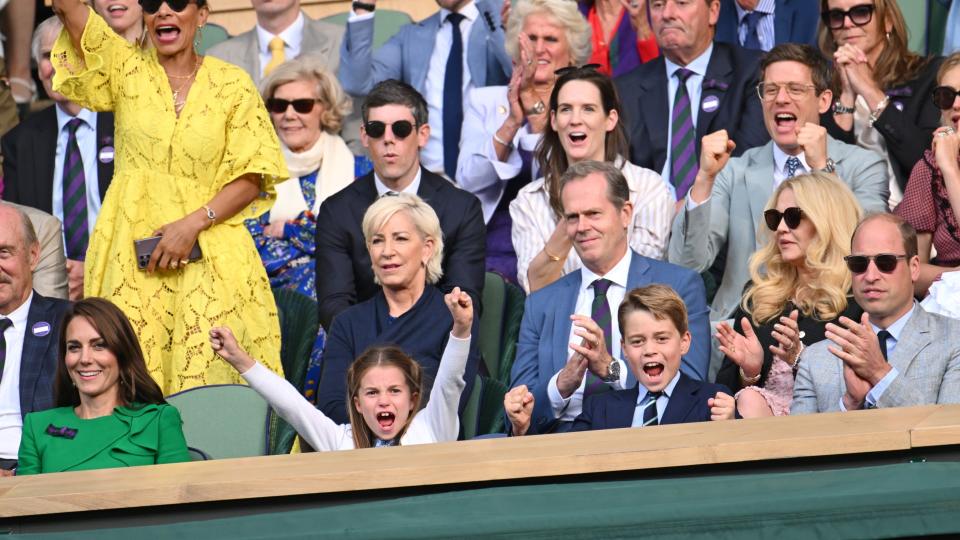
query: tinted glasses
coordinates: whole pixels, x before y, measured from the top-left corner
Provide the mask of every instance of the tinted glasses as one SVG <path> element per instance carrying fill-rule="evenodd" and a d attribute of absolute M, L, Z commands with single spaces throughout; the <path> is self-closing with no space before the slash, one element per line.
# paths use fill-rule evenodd
<path fill-rule="evenodd" d="M 838 9 L 832 9 L 822 13 L 821 16 L 823 23 L 831 29 L 835 30 L 843 28 L 845 19 L 849 17 L 852 23 L 857 26 L 863 26 L 871 22 L 873 14 L 875 10 L 875 6 L 871 4 L 862 4 L 845 11 Z"/>
<path fill-rule="evenodd" d="M 790 207 L 781 212 L 775 209 L 769 209 L 764 212 L 764 217 L 767 227 L 772 231 L 776 231 L 782 219 L 790 230 L 794 229 L 798 227 L 803 216 L 803 211 L 798 207 Z"/>
<path fill-rule="evenodd" d="M 366 134 L 373 139 L 378 139 L 384 136 L 387 126 L 390 126 L 393 134 L 397 139 L 404 139 L 413 132 L 414 126 L 411 122 L 404 120 L 400 120 L 389 124 L 379 121 L 367 121 L 364 126 Z"/>
<path fill-rule="evenodd" d="M 850 271 L 855 274 L 865 273 L 869 265 L 870 260 L 873 260 L 878 270 L 883 273 L 892 273 L 896 268 L 899 260 L 908 258 L 906 255 L 882 254 L 872 256 L 852 255 L 844 257 L 847 266 Z"/>
<path fill-rule="evenodd" d="M 197 0 L 139 0 L 139 3 L 146 14 L 154 14 L 159 10 L 161 5 L 165 2 L 173 10 L 177 12 L 182 12 L 191 3 L 195 3 L 199 4 Z"/>
<path fill-rule="evenodd" d="M 953 108 L 956 97 L 960 95 L 960 91 L 948 86 L 937 86 L 932 93 L 932 100 L 935 105 L 942 110 L 948 110 Z"/>
<path fill-rule="evenodd" d="M 296 112 L 302 114 L 307 114 L 311 112 L 316 104 L 320 100 L 307 98 L 291 100 L 276 98 L 269 98 L 265 104 L 268 111 L 275 114 L 281 114 L 286 112 L 288 108 L 291 104 Z"/>

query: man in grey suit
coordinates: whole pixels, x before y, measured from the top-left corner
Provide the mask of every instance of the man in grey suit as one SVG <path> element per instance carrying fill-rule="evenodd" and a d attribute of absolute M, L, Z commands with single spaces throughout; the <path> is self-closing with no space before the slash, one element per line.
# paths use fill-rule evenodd
<path fill-rule="evenodd" d="M 832 100 L 830 67 L 820 53 L 809 45 L 783 44 L 775 47 L 761 59 L 758 97 L 762 102 L 765 125 L 773 140 L 762 147 L 750 149 L 738 158 L 729 159 L 736 145 L 724 130 L 703 137 L 699 172 L 694 183 L 674 221 L 668 252 L 668 261 L 702 272 L 710 268 L 726 246 L 726 255 L 722 280 L 711 307 L 711 321 L 727 319 L 740 301 L 743 289 L 749 279 L 748 258 L 758 249 L 757 230 L 761 215 L 775 187 L 787 178 L 815 170 L 835 172 L 851 189 L 863 208 L 868 211 L 883 211 L 887 210 L 888 182 L 886 166 L 882 157 L 876 153 L 832 139 L 819 124 L 820 115 L 830 108 Z"/>
<path fill-rule="evenodd" d="M 840 318 L 841 325 L 827 324 L 825 340 L 810 346 L 800 357 L 800 367 L 795 381 L 791 414 L 822 412 L 960 402 L 960 320 L 926 312 L 913 298 L 913 284 L 920 274 L 916 232 L 910 224 L 893 214 L 873 214 L 861 221 L 854 233 L 847 265 L 853 275 L 853 295 L 865 312 L 861 321 Z"/>

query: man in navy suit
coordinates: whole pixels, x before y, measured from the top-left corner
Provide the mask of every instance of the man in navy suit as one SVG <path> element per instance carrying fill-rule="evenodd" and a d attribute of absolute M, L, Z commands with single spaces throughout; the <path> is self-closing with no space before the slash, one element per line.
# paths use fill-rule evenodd
<path fill-rule="evenodd" d="M 633 386 L 637 381 L 626 369 L 622 360 L 619 328 L 611 322 L 627 290 L 653 283 L 669 284 L 682 297 L 690 314 L 692 343 L 680 369 L 693 379 L 705 380 L 708 366 L 710 334 L 703 282 L 694 271 L 642 256 L 628 249 L 627 228 L 632 218 L 629 188 L 621 171 L 612 164 L 589 161 L 572 165 L 561 178 L 561 199 L 564 209 L 566 230 L 584 266 L 529 296 L 526 301 L 515 362 L 511 374 L 511 387 L 526 385 L 536 398 L 532 432 L 568 431 L 581 410 L 584 396 Z M 604 351 L 603 356 L 589 351 Z"/>
<path fill-rule="evenodd" d="M 706 134 L 724 128 L 737 140 L 737 155 L 747 149 L 767 143 L 769 136 L 764 127 L 761 105 L 756 93 L 759 53 L 730 44 L 714 42 L 714 29 L 720 12 L 720 0 L 699 0 L 693 1 L 661 0 L 650 4 L 651 25 L 662 55 L 616 80 L 631 144 L 631 162 L 656 171 L 674 188 L 677 200 L 681 200 L 693 183 L 700 149 L 699 141 Z"/>
<path fill-rule="evenodd" d="M 435 210 L 440 221 L 444 242 L 443 275 L 438 285 L 445 293 L 457 286 L 468 293 L 479 306 L 485 275 L 486 232 L 479 201 L 475 195 L 458 188 L 443 178 L 420 167 L 419 151 L 429 137 L 430 127 L 427 122 L 427 107 L 423 97 L 407 84 L 394 80 L 380 82 L 371 92 L 362 106 L 361 142 L 369 151 L 375 170 L 325 200 L 318 211 L 316 241 L 317 295 L 322 327 L 329 329 L 334 317 L 349 306 L 371 298 L 378 290 L 361 226 L 365 211 L 378 197 L 392 193 L 407 192 L 417 194 Z"/>
<path fill-rule="evenodd" d="M 43 297 L 32 290 L 32 272 L 39 260 L 40 246 L 30 220 L 24 213 L 12 205 L 0 202 L 0 476 L 9 476 L 16 466 L 23 417 L 28 413 L 50 408 L 54 406 L 53 383 L 57 359 L 57 337 L 62 316 L 69 303 L 63 300 Z"/>
<path fill-rule="evenodd" d="M 808 0 L 721 0 L 720 13 L 716 28 L 716 41 L 737 44 L 747 48 L 768 51 L 777 45 L 784 43 L 795 43 L 816 46 L 816 37 L 819 21 L 819 2 Z"/>
<path fill-rule="evenodd" d="M 618 321 L 622 337 L 621 345 L 629 367 L 639 383 L 636 387 L 595 395 L 584 402 L 583 411 L 574 422 L 572 431 L 638 427 L 716 420 L 732 419 L 735 415 L 735 401 L 725 386 L 692 379 L 679 371 L 681 357 L 689 351 L 691 340 L 684 301 L 668 285 L 653 284 L 629 291 L 618 311 Z M 504 403 L 511 425 L 511 435 L 524 435 L 529 428 L 535 397 L 522 385 L 507 393 Z M 585 356 L 600 354 L 600 349 L 595 348 L 583 351 Z"/>

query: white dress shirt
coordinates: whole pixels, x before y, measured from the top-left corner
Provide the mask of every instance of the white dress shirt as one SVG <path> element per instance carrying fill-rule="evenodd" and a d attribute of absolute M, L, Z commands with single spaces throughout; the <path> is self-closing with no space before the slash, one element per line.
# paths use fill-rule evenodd
<path fill-rule="evenodd" d="M 657 398 L 656 405 L 658 425 L 661 421 L 664 413 L 669 403 L 669 400 L 679 380 L 681 372 L 678 370 L 670 382 L 664 389 L 659 397 Z M 631 426 L 634 427 L 643 427 L 643 409 L 642 404 L 647 397 L 648 393 L 647 389 L 638 383 L 638 397 Z"/>
<path fill-rule="evenodd" d="M 916 310 L 917 304 L 915 300 L 910 310 L 900 318 L 886 328 L 890 335 L 886 340 L 887 358 L 891 358 L 898 342 L 906 325 Z M 868 392 L 865 398 L 864 408 L 875 408 L 877 403 L 891 383 L 894 381 L 899 374 L 898 368 L 891 366 L 890 371 L 873 387 Z M 877 333 L 883 329 L 870 322 L 873 332 Z M 847 411 L 841 396 L 840 403 L 840 411 Z"/>
<path fill-rule="evenodd" d="M 14 323 L 4 334 L 6 345 L 5 363 L 0 381 L 0 459 L 17 459 L 21 436 L 22 426 L 22 420 L 20 402 L 20 378 L 22 350 L 25 337 L 29 311 L 33 297 L 32 291 L 27 300 L 7 317 Z"/>
<path fill-rule="evenodd" d="M 624 257 L 604 276 L 597 275 L 585 267 L 581 268 L 581 282 L 575 306 L 575 313 L 588 317 L 592 317 L 592 305 L 595 295 L 592 284 L 596 279 L 605 278 L 612 282 L 607 292 L 607 300 L 612 316 L 611 327 L 612 332 L 610 345 L 611 355 L 620 365 L 620 379 L 609 384 L 616 390 L 623 389 L 626 383 L 627 368 L 622 359 L 621 338 L 616 312 L 626 293 L 632 256 L 631 250 L 627 249 Z M 583 394 L 587 378 L 586 373 L 577 390 L 567 398 L 562 397 L 557 386 L 559 370 L 550 380 L 546 389 L 554 416 L 562 421 L 573 421 L 582 411 Z M 578 328 L 571 323 L 569 342 L 578 342 L 583 339 L 573 333 Z M 574 350 L 568 346 L 567 359 L 574 354 Z"/>
<path fill-rule="evenodd" d="M 757 29 L 760 43 L 763 51 L 768 51 L 772 49 L 775 44 L 775 29 L 774 25 L 775 9 L 775 0 L 760 0 L 753 11 L 765 14 L 759 21 Z M 738 37 L 740 45 L 744 45 L 746 40 L 747 30 L 747 26 L 744 19 L 749 12 L 745 10 L 736 2 L 734 2 L 737 11 L 738 21 Z"/>
<path fill-rule="evenodd" d="M 653 171 L 638 166 L 618 158 L 618 162 L 627 181 L 633 206 L 632 223 L 627 232 L 629 246 L 641 255 L 660 260 L 664 258 L 669 236 L 675 200 L 663 179 Z M 558 224 L 549 202 L 549 197 L 544 179 L 540 178 L 523 187 L 509 207 L 513 224 L 511 234 L 512 242 L 518 258 L 518 281 L 526 292 L 530 291 L 527 272 L 531 261 L 544 247 Z M 581 268 L 582 264 L 575 250 L 571 248 L 564 263 L 561 276 Z"/>
<path fill-rule="evenodd" d="M 699 115 L 702 89 L 702 85 L 714 48 L 711 42 L 706 51 L 685 66 L 681 66 L 672 62 L 664 56 L 668 86 L 668 107 L 667 111 L 668 123 L 667 155 L 661 176 L 672 189 L 671 170 L 672 122 L 670 118 L 673 110 L 675 94 L 679 85 L 679 80 L 674 74 L 679 68 L 684 67 L 694 73 L 686 80 L 686 87 L 691 105 L 691 115 L 694 129 L 696 129 Z M 699 145 L 701 141 L 697 140 L 695 144 Z"/>
<path fill-rule="evenodd" d="M 389 192 L 402 193 L 417 195 L 421 181 L 422 169 L 418 167 L 416 175 L 410 184 L 401 191 L 397 192 L 385 185 L 376 172 L 374 172 L 374 178 L 375 186 L 380 197 Z"/>
<path fill-rule="evenodd" d="M 300 55 L 303 32 L 305 24 L 303 13 L 301 11 L 294 22 L 288 27 L 279 33 L 275 35 L 263 28 L 258 23 L 255 28 L 258 40 L 258 51 L 260 62 L 260 75 L 262 79 L 265 75 L 264 70 L 272 58 L 272 54 L 269 48 L 269 44 L 274 37 L 280 37 L 284 42 L 284 57 L 286 61 L 294 59 Z"/>
<path fill-rule="evenodd" d="M 100 158 L 97 137 L 97 113 L 82 108 L 76 117 L 84 121 L 76 131 L 77 143 L 80 151 L 83 164 L 87 206 L 88 235 L 92 237 L 95 224 L 101 208 L 101 202 L 99 190 L 98 164 Z M 63 170 L 65 161 L 69 131 L 66 126 L 68 122 L 74 118 L 62 110 L 59 106 L 55 106 L 58 128 L 58 134 L 56 147 L 52 193 L 52 214 L 63 222 L 64 218 L 63 211 Z"/>

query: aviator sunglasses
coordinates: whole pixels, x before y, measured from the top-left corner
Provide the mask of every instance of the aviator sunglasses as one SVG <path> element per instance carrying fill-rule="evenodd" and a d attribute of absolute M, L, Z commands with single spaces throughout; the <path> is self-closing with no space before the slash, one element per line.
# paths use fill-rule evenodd
<path fill-rule="evenodd" d="M 315 99 L 305 98 L 290 100 L 275 98 L 268 98 L 265 103 L 267 110 L 272 113 L 277 114 L 285 113 L 291 105 L 297 113 L 304 114 L 310 113 L 313 109 L 316 103 L 321 100 Z"/>
<path fill-rule="evenodd" d="M 844 259 L 849 270 L 855 274 L 865 273 L 869 265 L 870 260 L 873 260 L 878 270 L 883 273 L 891 273 L 896 269 L 899 259 L 906 259 L 907 255 L 881 254 L 872 256 L 854 255 L 845 256 Z"/>
<path fill-rule="evenodd" d="M 786 224 L 788 228 L 792 230 L 797 228 L 801 221 L 804 212 L 798 207 L 790 207 L 781 212 L 775 209 L 769 209 L 764 212 L 764 219 L 768 228 L 772 231 L 776 231 L 782 219 Z"/>
<path fill-rule="evenodd" d="M 948 86 L 937 86 L 932 93 L 932 100 L 935 105 L 942 110 L 948 110 L 953 108 L 956 97 L 960 95 L 960 91 Z"/>
<path fill-rule="evenodd" d="M 138 0 L 140 5 L 145 13 L 153 15 L 159 10 L 161 5 L 165 2 L 174 12 L 183 12 L 189 4 L 194 3 L 200 5 L 199 0 Z"/>
<path fill-rule="evenodd" d="M 381 121 L 369 121 L 364 124 L 364 128 L 367 135 L 374 139 L 378 139 L 384 136 L 387 126 L 390 126 L 393 134 L 397 139 L 404 139 L 413 132 L 414 126 L 412 123 L 406 120 L 400 120 L 388 124 Z"/>
<path fill-rule="evenodd" d="M 845 20 L 848 16 L 855 26 L 863 26 L 871 22 L 875 6 L 871 4 L 864 4 L 855 6 L 848 10 L 833 9 L 826 11 L 821 14 L 821 18 L 824 24 L 833 30 L 843 29 Z"/>

